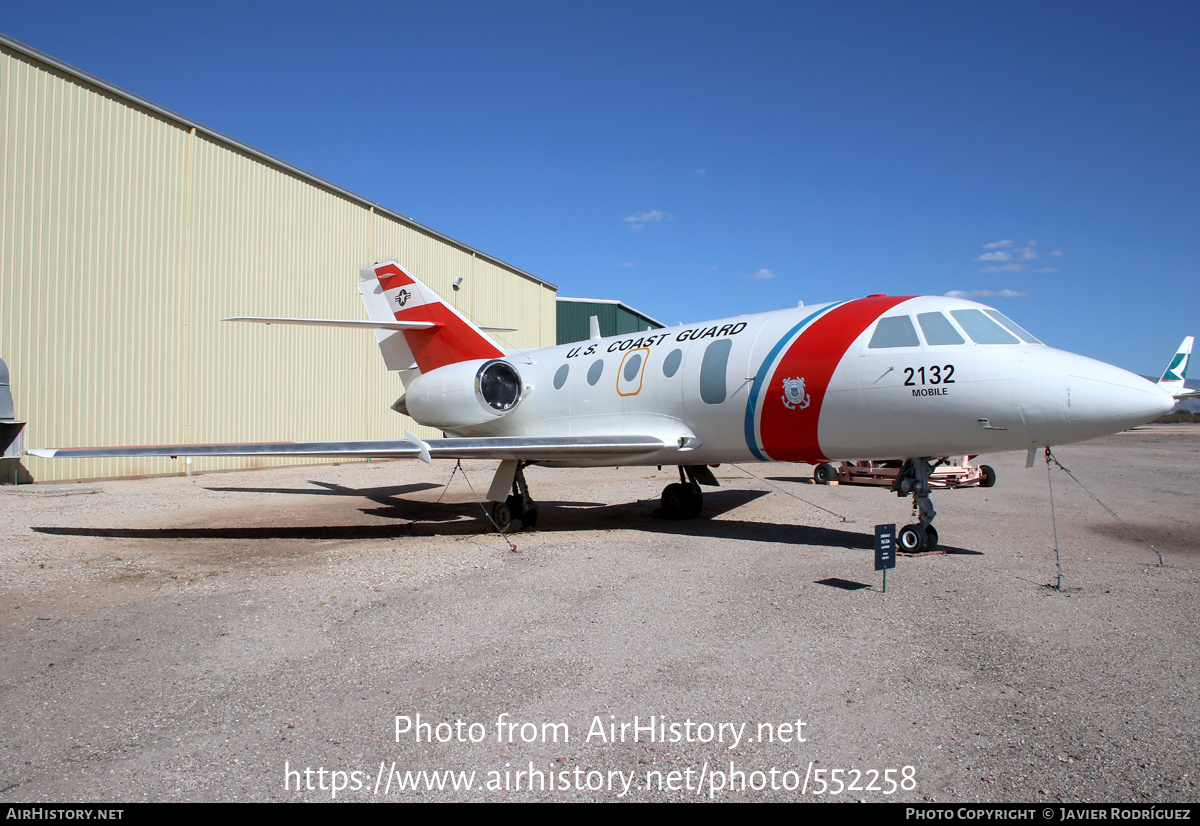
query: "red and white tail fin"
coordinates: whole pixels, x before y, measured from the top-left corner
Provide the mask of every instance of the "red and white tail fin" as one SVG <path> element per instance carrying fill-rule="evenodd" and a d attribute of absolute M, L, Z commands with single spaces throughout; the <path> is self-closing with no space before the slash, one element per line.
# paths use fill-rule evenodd
<path fill-rule="evenodd" d="M 394 259 L 362 269 L 360 289 L 370 320 L 380 322 L 417 322 L 432 325 L 418 329 L 376 330 L 379 343 L 389 370 L 406 370 L 414 365 L 422 373 L 461 361 L 502 357 L 503 353 L 494 341 L 452 307 L 448 305 L 430 288 L 408 273 Z"/>

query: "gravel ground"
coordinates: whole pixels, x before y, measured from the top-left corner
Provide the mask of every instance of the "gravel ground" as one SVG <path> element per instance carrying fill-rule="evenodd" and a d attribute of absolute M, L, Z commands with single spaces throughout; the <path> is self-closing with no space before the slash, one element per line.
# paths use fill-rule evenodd
<path fill-rule="evenodd" d="M 515 535 L 516 551 L 487 529 L 471 489 L 449 464 L 390 462 L 0 489 L 0 801 L 329 800 L 791 800 L 1195 802 L 1200 721 L 1197 613 L 1200 428 L 1151 427 L 1056 451 L 1065 466 L 1167 556 L 1165 566 L 1060 471 L 1052 478 L 1065 587 L 1058 591 L 1045 465 L 1026 471 L 1022 454 L 987 457 L 1000 476 L 996 488 L 935 493 L 944 554 L 900 559 L 883 594 L 871 551 L 875 523 L 909 521 L 909 502 L 877 488 L 813 486 L 805 465 L 722 466 L 701 519 L 674 523 L 656 515 L 660 489 L 676 478 L 671 469 L 530 470 L 527 475 L 540 509 L 539 531 Z M 399 790 L 409 771 L 474 772 L 474 788 Z M 481 494 L 490 482 L 491 463 L 466 463 L 469 484 Z"/>

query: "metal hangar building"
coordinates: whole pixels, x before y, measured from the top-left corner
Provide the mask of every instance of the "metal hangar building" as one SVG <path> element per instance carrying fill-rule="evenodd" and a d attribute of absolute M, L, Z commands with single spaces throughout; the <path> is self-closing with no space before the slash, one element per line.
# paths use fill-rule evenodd
<path fill-rule="evenodd" d="M 365 319 L 356 287 L 359 268 L 394 257 L 478 324 L 518 328 L 495 336 L 503 347 L 534 348 L 556 344 L 556 286 L 0 34 L 0 357 L 7 362 L 17 418 L 27 421 L 28 446 L 73 446 L 403 438 L 404 429 L 437 437 L 389 408 L 403 391 L 398 377 L 386 371 L 370 331 L 221 322 L 232 315 Z M 25 468 L 36 481 L 171 473 L 184 471 L 184 458 L 47 460 L 27 455 Z M 247 467 L 301 461 L 236 457 L 195 459 L 195 470 Z"/>
<path fill-rule="evenodd" d="M 557 297 L 557 344 L 565 344 L 588 339 L 590 335 L 590 317 L 595 316 L 598 321 L 601 337 L 605 337 L 662 328 L 663 324 L 635 309 L 617 300 L 561 297 Z"/>

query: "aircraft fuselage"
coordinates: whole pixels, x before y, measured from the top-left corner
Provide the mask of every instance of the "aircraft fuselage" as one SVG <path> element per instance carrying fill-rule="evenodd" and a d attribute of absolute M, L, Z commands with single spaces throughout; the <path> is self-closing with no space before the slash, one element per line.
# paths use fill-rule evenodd
<path fill-rule="evenodd" d="M 408 409 L 418 420 L 459 436 L 585 436 L 635 432 L 660 438 L 668 447 L 654 454 L 545 464 L 696 464 L 749 461 L 819 462 L 989 453 L 1080 441 L 1140 424 L 1170 409 L 1170 396 L 1150 382 L 1110 365 L 1045 346 L 990 308 L 954 297 L 873 297 L 646 331 L 531 351 L 508 352 L 504 358 L 520 375 L 519 401 L 485 421 L 448 425 L 441 410 L 462 409 L 472 389 L 462 385 L 486 360 L 453 365 L 418 377 L 410 386 Z M 451 380 L 439 372 L 457 370 L 461 377 Z"/>

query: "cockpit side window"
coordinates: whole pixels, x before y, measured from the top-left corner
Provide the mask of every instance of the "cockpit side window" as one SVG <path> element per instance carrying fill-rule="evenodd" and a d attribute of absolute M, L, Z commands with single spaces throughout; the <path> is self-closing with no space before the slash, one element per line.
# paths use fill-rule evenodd
<path fill-rule="evenodd" d="M 917 317 L 926 341 L 930 345 L 962 345 L 965 341 L 949 320 L 940 312 L 919 313 Z"/>
<path fill-rule="evenodd" d="M 1043 343 L 1034 337 L 1014 322 L 996 310 L 989 309 L 985 312 L 990 316 L 1011 332 L 1016 335 L 1025 343 L 1036 344 L 1041 344 Z"/>
<path fill-rule="evenodd" d="M 963 309 L 950 311 L 953 317 L 963 328 L 971 339 L 978 344 L 1019 344 L 1018 339 L 1003 328 L 995 321 L 978 309 Z"/>
<path fill-rule="evenodd" d="M 920 343 L 910 317 L 905 316 L 886 317 L 879 320 L 875 331 L 868 345 L 869 349 L 876 349 L 919 346 Z"/>

